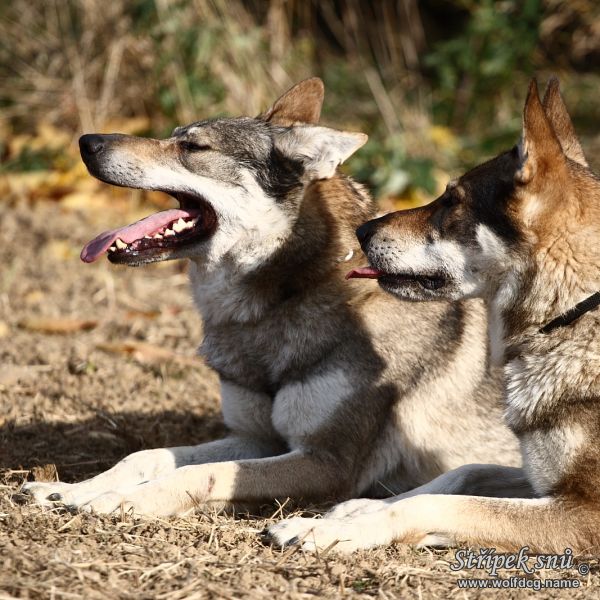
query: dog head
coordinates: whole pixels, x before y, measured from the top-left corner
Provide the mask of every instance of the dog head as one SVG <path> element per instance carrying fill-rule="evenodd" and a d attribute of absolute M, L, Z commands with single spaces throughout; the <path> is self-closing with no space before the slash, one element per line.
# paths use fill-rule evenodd
<path fill-rule="evenodd" d="M 457 299 L 478 296 L 489 298 L 497 294 L 501 286 L 510 293 L 519 282 L 531 275 L 532 255 L 542 255 L 566 226 L 581 227 L 582 189 L 587 185 L 597 185 L 597 180 L 589 171 L 570 119 L 560 95 L 558 82 L 554 77 L 550 82 L 542 104 L 535 81 L 531 83 L 524 110 L 522 140 L 514 148 L 475 168 L 448 185 L 444 193 L 429 205 L 412 210 L 396 212 L 368 222 L 356 231 L 371 267 L 352 271 L 348 276 L 377 278 L 384 289 L 406 300 Z"/>
<path fill-rule="evenodd" d="M 306 187 L 316 180 L 334 177 L 338 166 L 367 141 L 367 135 L 334 130 L 317 125 L 323 100 L 323 83 L 314 77 L 299 83 L 278 99 L 269 110 L 255 118 L 218 118 L 176 128 L 169 138 L 160 140 L 123 135 L 83 135 L 80 140 L 81 155 L 90 173 L 102 181 L 119 186 L 167 192 L 179 202 L 179 208 L 160 212 L 131 225 L 103 233 L 86 245 L 82 252 L 82 259 L 90 263 L 106 253 L 112 262 L 133 265 L 189 257 L 209 268 L 225 260 L 251 268 L 255 262 L 276 249 L 290 233 Z"/>

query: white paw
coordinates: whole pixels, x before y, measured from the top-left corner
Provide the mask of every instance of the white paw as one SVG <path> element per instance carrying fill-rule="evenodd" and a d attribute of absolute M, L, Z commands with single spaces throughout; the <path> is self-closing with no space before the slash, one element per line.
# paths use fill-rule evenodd
<path fill-rule="evenodd" d="M 58 502 L 62 503 L 62 495 L 68 491 L 73 484 L 71 484 L 60 482 L 25 482 L 21 488 L 21 492 L 32 497 L 36 503 L 45 506 L 55 506 Z"/>
<path fill-rule="evenodd" d="M 107 490 L 101 488 L 91 484 L 91 482 L 80 482 L 72 485 L 60 493 L 60 502 L 69 507 L 78 509 L 84 506 L 92 500 L 104 494 Z"/>
<path fill-rule="evenodd" d="M 157 480 L 103 493 L 91 499 L 78 508 L 83 511 L 99 514 L 109 514 L 122 512 L 137 516 L 156 517 L 166 517 L 186 514 L 194 506 L 188 494 L 184 491 L 181 496 L 167 485 Z"/>
<path fill-rule="evenodd" d="M 21 491 L 33 497 L 36 503 L 46 506 L 55 506 L 58 504 L 73 508 L 80 508 L 91 500 L 102 494 L 106 490 L 98 489 L 96 486 L 90 485 L 91 481 L 71 484 L 59 482 L 46 483 L 44 482 L 33 482 L 24 484 Z"/>
<path fill-rule="evenodd" d="M 368 517 L 341 519 L 317 519 L 296 517 L 284 520 L 269 527 L 268 533 L 273 542 L 282 547 L 290 545 L 301 544 L 303 549 L 311 551 L 330 549 L 335 552 L 348 553 L 358 550 L 389 542 L 385 534 L 372 528 L 377 525 Z"/>
<path fill-rule="evenodd" d="M 388 504 L 383 500 L 360 498 L 340 503 L 332 508 L 329 512 L 324 515 L 325 519 L 334 518 L 344 518 L 352 515 L 365 514 L 377 511 L 385 507 Z"/>
<path fill-rule="evenodd" d="M 130 494 L 124 493 L 117 491 L 112 491 L 100 494 L 77 507 L 82 511 L 97 514 L 109 514 L 122 511 L 128 513 L 140 515 L 144 513 L 134 500 L 129 499 Z"/>

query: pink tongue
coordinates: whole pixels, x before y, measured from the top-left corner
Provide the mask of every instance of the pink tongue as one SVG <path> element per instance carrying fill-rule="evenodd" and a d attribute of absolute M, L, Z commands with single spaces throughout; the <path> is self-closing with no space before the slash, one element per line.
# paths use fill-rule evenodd
<path fill-rule="evenodd" d="M 346 275 L 346 279 L 357 278 L 368 278 L 375 279 L 384 274 L 383 272 L 373 268 L 369 267 L 363 267 L 361 268 L 353 269 Z"/>
<path fill-rule="evenodd" d="M 111 245 L 119 238 L 126 243 L 130 243 L 143 237 L 154 233 L 180 218 L 193 218 L 202 214 L 202 210 L 193 210 L 171 209 L 154 214 L 125 227 L 104 232 L 86 244 L 83 248 L 80 256 L 82 261 L 89 263 L 93 262 L 106 252 Z"/>

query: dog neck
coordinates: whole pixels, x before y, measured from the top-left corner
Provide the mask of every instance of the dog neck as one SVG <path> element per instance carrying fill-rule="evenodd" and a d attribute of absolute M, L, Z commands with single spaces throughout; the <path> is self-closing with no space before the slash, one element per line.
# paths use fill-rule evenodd
<path fill-rule="evenodd" d="M 503 278 L 504 302 L 500 302 L 500 294 L 495 294 L 494 300 L 490 305 L 492 312 L 496 311 L 503 325 L 506 346 L 520 346 L 523 341 L 531 339 L 548 338 L 562 334 L 586 320 L 587 316 L 600 302 L 600 298 L 596 294 L 600 288 L 600 250 L 597 243 L 599 234 L 597 224 L 600 220 L 600 213 L 594 205 L 586 208 L 582 202 L 573 202 L 569 210 L 563 210 L 552 225 L 546 224 L 545 234 L 538 232 L 530 256 L 522 258 L 522 263 L 507 276 Z M 509 279 L 513 284 L 504 285 Z"/>
<path fill-rule="evenodd" d="M 227 261 L 208 274 L 193 263 L 190 272 L 193 294 L 207 327 L 230 323 L 255 323 L 264 318 L 266 314 L 285 303 L 288 309 L 324 287 L 336 289 L 335 300 L 342 303 L 357 288 L 344 282 L 344 275 L 353 261 L 355 254 L 360 257 L 354 232 L 357 226 L 373 215 L 373 202 L 362 188 L 343 175 L 315 182 L 306 187 L 299 205 L 299 211 L 288 235 L 261 264 L 249 271 L 243 271 Z"/>

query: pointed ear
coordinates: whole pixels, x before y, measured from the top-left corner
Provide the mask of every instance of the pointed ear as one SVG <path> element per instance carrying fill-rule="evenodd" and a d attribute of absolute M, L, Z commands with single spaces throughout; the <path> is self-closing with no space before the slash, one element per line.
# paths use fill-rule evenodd
<path fill-rule="evenodd" d="M 311 180 L 332 178 L 338 166 L 353 154 L 357 150 L 366 143 L 368 136 L 362 133 L 346 132 L 318 126 L 302 125 L 292 127 L 277 135 L 275 142 L 276 146 L 285 156 L 299 161 L 304 165 L 306 177 Z"/>
<path fill-rule="evenodd" d="M 299 123 L 317 124 L 319 120 L 324 97 L 324 85 L 321 79 L 315 77 L 304 80 L 295 85 L 284 94 L 266 111 L 257 117 L 266 121 L 287 126 Z"/>
<path fill-rule="evenodd" d="M 523 115 L 523 130 L 519 150 L 521 165 L 515 176 L 515 182 L 523 184 L 527 184 L 538 174 L 553 168 L 560 162 L 564 162 L 564 155 L 560 144 L 543 108 L 539 95 L 536 79 L 532 79 L 529 88 Z"/>
<path fill-rule="evenodd" d="M 559 81 L 554 75 L 549 82 L 543 100 L 543 107 L 550 122 L 560 143 L 564 153 L 568 158 L 584 166 L 588 166 L 581 146 L 577 138 L 572 122 L 560 93 Z"/>

